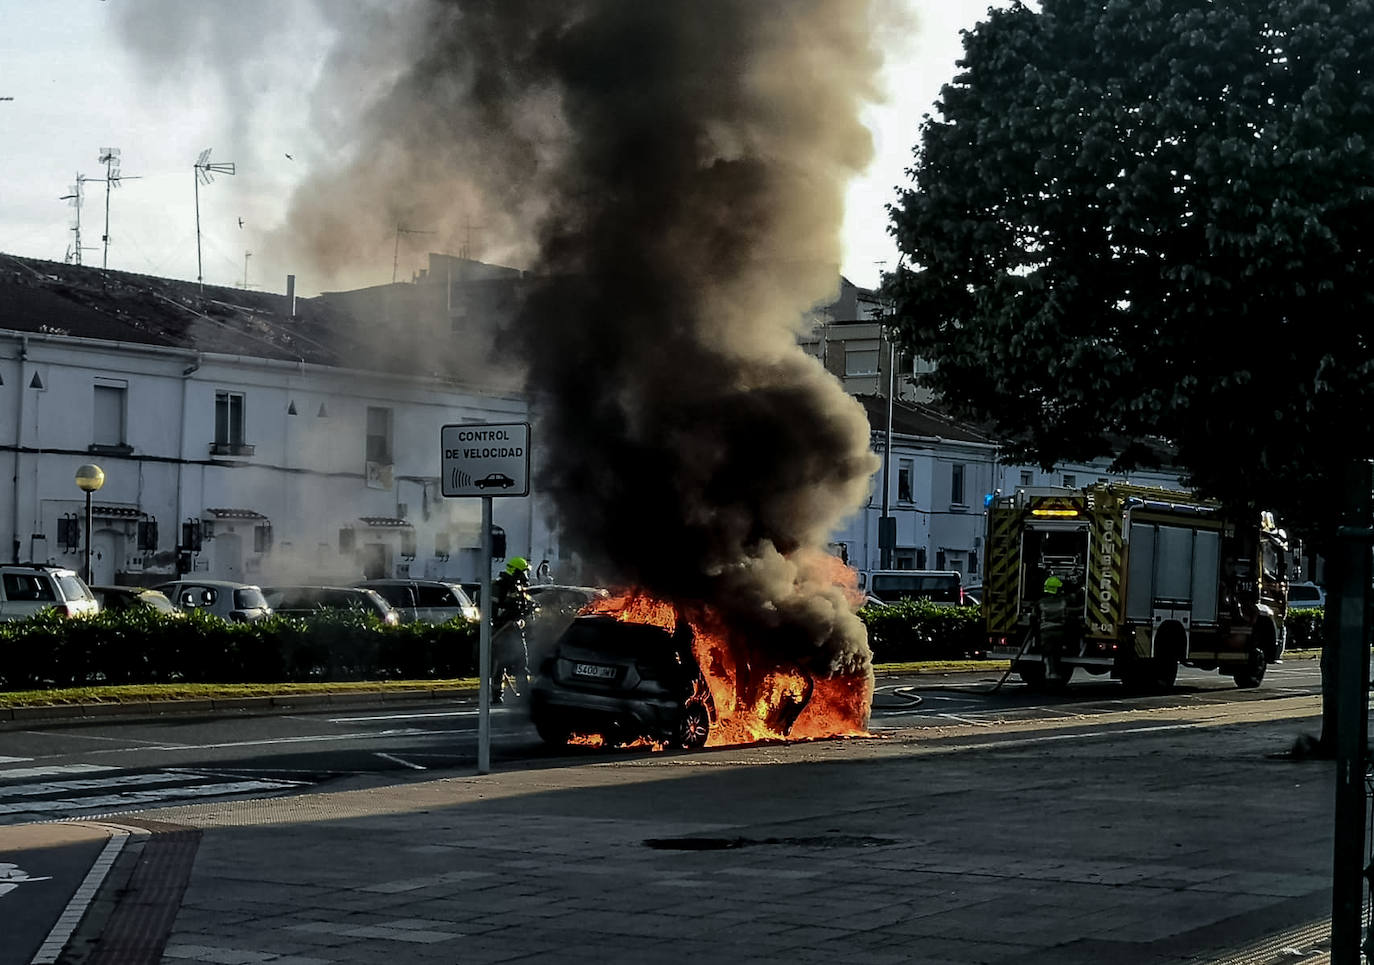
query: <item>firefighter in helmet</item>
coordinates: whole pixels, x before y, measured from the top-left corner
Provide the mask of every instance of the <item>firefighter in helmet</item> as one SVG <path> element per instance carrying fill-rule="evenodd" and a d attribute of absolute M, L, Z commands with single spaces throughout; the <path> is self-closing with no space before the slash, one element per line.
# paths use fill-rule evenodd
<path fill-rule="evenodd" d="M 491 701 L 496 704 L 502 703 L 505 677 L 509 673 L 517 683 L 528 676 L 528 657 L 524 631 L 527 618 L 534 613 L 536 606 L 528 591 L 529 583 L 529 563 L 524 557 L 509 558 L 504 572 L 498 576 L 493 595 L 493 623 L 495 628 L 492 635 Z"/>
<path fill-rule="evenodd" d="M 1064 580 L 1052 574 L 1044 581 L 1043 594 L 1036 604 L 1037 628 L 1041 651 L 1047 658 L 1054 659 L 1067 652 L 1073 640 L 1075 630 L 1071 602 L 1065 590 Z"/>

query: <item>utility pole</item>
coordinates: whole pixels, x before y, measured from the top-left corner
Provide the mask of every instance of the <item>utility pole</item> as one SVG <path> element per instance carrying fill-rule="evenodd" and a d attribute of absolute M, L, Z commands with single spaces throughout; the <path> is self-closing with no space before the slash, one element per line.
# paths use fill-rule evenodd
<path fill-rule="evenodd" d="M 1347 477 L 1338 555 L 1339 621 L 1334 666 L 1336 705 L 1336 772 L 1333 865 L 1331 962 L 1335 965 L 1358 965 L 1373 948 L 1374 934 L 1362 944 L 1366 846 L 1365 834 L 1370 652 L 1370 589 L 1374 568 L 1370 559 L 1374 540 L 1374 508 L 1371 504 L 1374 476 L 1369 459 L 1355 460 Z"/>
<path fill-rule="evenodd" d="M 244 268 L 243 283 L 242 287 L 246 290 L 249 288 L 248 277 L 248 261 L 251 256 L 251 251 L 245 251 L 244 258 Z"/>
<path fill-rule="evenodd" d="M 397 279 L 399 251 L 399 241 L 402 234 L 413 235 L 425 235 L 434 234 L 435 232 L 431 230 L 424 230 L 410 229 L 405 227 L 398 222 L 395 231 L 395 242 L 393 260 L 393 268 L 392 283 L 395 284 Z"/>

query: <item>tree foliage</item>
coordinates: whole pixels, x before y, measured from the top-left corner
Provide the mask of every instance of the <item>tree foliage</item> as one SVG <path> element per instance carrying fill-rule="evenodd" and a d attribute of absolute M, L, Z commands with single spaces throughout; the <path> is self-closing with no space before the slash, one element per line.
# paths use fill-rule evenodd
<path fill-rule="evenodd" d="M 1374 244 L 1374 3 L 1369 0 L 1044 0 L 1034 8 L 1015 2 L 966 33 L 959 71 L 921 126 L 910 186 L 891 209 L 891 228 L 906 263 L 889 280 L 908 350 L 938 362 L 929 382 L 959 414 L 988 421 L 1043 465 L 1124 451 L 1125 463 L 1144 461 L 1150 440 L 1166 439 L 1199 487 L 1235 504 L 1264 504 L 1326 529 L 1334 502 L 1321 482 L 1354 452 L 1369 454 L 1374 435 L 1374 324 L 1370 250 Z"/>

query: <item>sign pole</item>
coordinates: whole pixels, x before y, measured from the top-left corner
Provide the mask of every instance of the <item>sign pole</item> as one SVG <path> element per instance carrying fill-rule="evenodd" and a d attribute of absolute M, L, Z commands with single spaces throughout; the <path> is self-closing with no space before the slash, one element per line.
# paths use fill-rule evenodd
<path fill-rule="evenodd" d="M 479 640 L 479 687 L 477 773 L 490 773 L 492 646 L 492 592 L 491 565 L 493 556 L 492 497 L 528 497 L 530 493 L 530 423 L 513 423 L 470 423 L 445 425 L 441 429 L 441 492 L 444 497 L 480 498 L 482 502 L 479 575 L 481 590 Z"/>
<path fill-rule="evenodd" d="M 482 496 L 481 528 L 480 609 L 481 613 L 479 639 L 479 699 L 478 754 L 477 770 L 479 774 L 488 774 L 490 770 L 490 741 L 491 737 L 490 720 L 490 682 L 492 671 L 491 625 L 492 617 L 491 595 L 492 521 L 492 499 L 488 496 Z"/>

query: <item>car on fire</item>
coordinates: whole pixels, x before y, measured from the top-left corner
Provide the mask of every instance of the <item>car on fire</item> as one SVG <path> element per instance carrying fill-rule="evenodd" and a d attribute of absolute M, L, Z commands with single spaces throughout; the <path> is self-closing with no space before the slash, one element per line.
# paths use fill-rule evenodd
<path fill-rule="evenodd" d="M 707 683 L 693 653 L 693 630 L 685 620 L 672 631 L 648 624 L 623 621 L 608 615 L 576 616 L 541 662 L 531 694 L 531 719 L 541 738 L 551 744 L 564 745 L 575 735 L 601 734 L 607 744 L 627 743 L 640 737 L 690 749 L 704 746 L 717 713 Z"/>

